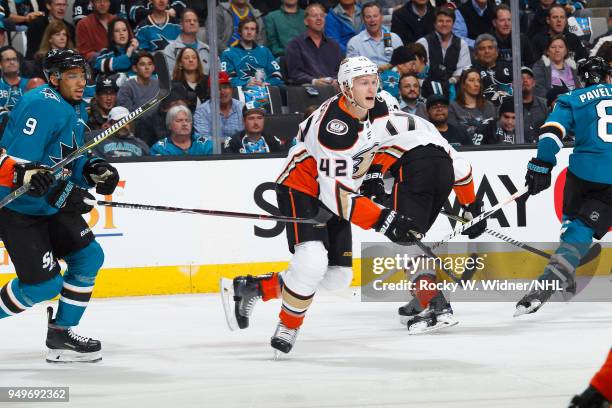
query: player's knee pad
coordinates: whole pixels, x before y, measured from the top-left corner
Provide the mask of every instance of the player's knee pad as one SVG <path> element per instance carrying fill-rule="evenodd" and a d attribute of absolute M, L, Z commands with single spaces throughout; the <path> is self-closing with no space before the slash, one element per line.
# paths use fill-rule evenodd
<path fill-rule="evenodd" d="M 328 265 L 327 251 L 321 241 L 308 241 L 295 246 L 295 252 L 290 262 L 289 268 L 283 276 L 284 284 L 294 292 L 303 295 L 313 294 L 326 272 Z"/>
<path fill-rule="evenodd" d="M 612 206 L 599 200 L 593 199 L 587 199 L 581 206 L 578 212 L 577 218 L 581 220 L 584 224 L 593 229 L 593 237 L 599 240 L 607 233 L 612 224 Z"/>
<path fill-rule="evenodd" d="M 104 261 L 104 253 L 98 242 L 94 240 L 87 246 L 65 257 L 65 260 L 68 266 L 67 275 L 67 279 L 76 279 L 79 283 L 86 284 L 93 284 L 99 270 L 102 266 Z"/>
<path fill-rule="evenodd" d="M 319 286 L 324 289 L 329 291 L 333 291 L 348 288 L 352 281 L 353 276 L 353 272 L 351 267 L 338 266 L 329 266 Z"/>
<path fill-rule="evenodd" d="M 51 299 L 58 295 L 62 289 L 63 283 L 62 275 L 58 274 L 51 279 L 35 284 L 20 284 L 19 288 L 24 299 L 31 305 Z"/>

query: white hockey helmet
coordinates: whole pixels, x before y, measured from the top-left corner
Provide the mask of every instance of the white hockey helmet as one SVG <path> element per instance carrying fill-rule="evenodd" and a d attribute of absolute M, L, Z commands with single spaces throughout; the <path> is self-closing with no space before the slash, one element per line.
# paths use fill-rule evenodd
<path fill-rule="evenodd" d="M 356 78 L 361 76 L 374 74 L 378 76 L 378 66 L 368 58 L 363 56 L 359 56 L 355 57 L 350 57 L 346 58 L 341 62 L 338 74 L 338 82 L 341 90 L 345 97 L 354 105 L 357 105 L 351 93 L 349 93 L 353 87 L 353 80 Z"/>

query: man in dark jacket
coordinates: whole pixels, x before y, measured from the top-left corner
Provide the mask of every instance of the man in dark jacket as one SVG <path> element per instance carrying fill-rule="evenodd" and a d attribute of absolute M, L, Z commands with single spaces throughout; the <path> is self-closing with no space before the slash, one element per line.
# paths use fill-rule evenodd
<path fill-rule="evenodd" d="M 548 45 L 551 36 L 558 34 L 564 35 L 569 49 L 569 56 L 573 58 L 576 61 L 588 57 L 588 53 L 578 37 L 574 34 L 568 31 L 567 22 L 567 16 L 564 7 L 558 4 L 555 4 L 549 8 L 549 14 L 547 18 L 548 32 L 537 34 L 533 39 L 533 48 L 537 59 L 539 59 L 544 53 Z"/>
<path fill-rule="evenodd" d="M 286 150 L 285 143 L 275 136 L 263 135 L 265 116 L 265 110 L 258 107 L 250 107 L 245 106 L 243 110 L 244 130 L 233 135 L 225 140 L 223 147 L 223 153 L 236 153 L 251 154 L 277 152 Z"/>
<path fill-rule="evenodd" d="M 399 35 L 405 45 L 414 42 L 420 38 L 434 31 L 434 10 L 428 0 L 412 0 L 407 2 L 404 6 L 394 12 L 392 16 L 391 31 Z"/>

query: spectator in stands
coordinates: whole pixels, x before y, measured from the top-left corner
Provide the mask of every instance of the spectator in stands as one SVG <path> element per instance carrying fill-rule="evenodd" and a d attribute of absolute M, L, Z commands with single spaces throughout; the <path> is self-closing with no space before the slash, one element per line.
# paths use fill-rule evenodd
<path fill-rule="evenodd" d="M 366 56 L 379 66 L 379 70 L 383 71 L 392 67 L 390 63 L 393 52 L 393 50 L 403 45 L 401 40 L 398 35 L 390 31 L 386 28 L 382 26 L 383 20 L 383 16 L 381 6 L 374 2 L 368 2 L 363 5 L 362 10 L 362 15 L 365 29 L 349 40 L 347 47 L 347 57 L 360 56 Z"/>
<path fill-rule="evenodd" d="M 42 66 L 44 58 L 51 49 L 64 49 L 68 48 L 73 49 L 74 45 L 67 27 L 62 20 L 52 20 L 45 30 L 40 46 L 34 57 L 32 70 L 35 76 L 43 76 Z"/>
<path fill-rule="evenodd" d="M 108 158 L 135 157 L 140 157 L 149 155 L 149 146 L 144 142 L 133 135 L 133 122 L 130 122 L 115 133 L 98 144 L 94 149 L 97 156 Z M 129 110 L 121 106 L 117 106 L 112 108 L 108 114 L 108 118 L 107 122 L 103 124 L 102 129 L 107 129 L 123 118 L 129 115 Z M 92 138 L 99 132 L 91 132 Z"/>
<path fill-rule="evenodd" d="M 405 112 L 417 115 L 427 120 L 427 116 L 425 106 L 425 101 L 420 94 L 420 84 L 418 78 L 413 74 L 408 74 L 401 77 L 399 83 L 400 96 L 399 100 L 400 104 L 400 109 Z"/>
<path fill-rule="evenodd" d="M 29 26 L 29 23 L 36 19 L 45 15 L 43 11 L 39 10 L 39 4 L 37 0 L 15 0 L 11 2 L 15 5 L 15 10 L 10 12 L 6 19 L 12 22 L 16 25 L 25 26 Z M 11 7 L 10 2 L 9 5 L 9 11 Z"/>
<path fill-rule="evenodd" d="M 180 50 L 177 58 L 177 62 L 172 73 L 172 87 L 179 85 L 184 87 L 188 95 L 188 107 L 194 112 L 199 104 L 209 99 L 209 90 L 207 82 L 207 77 L 204 73 L 203 64 L 195 50 L 192 48 L 187 47 Z"/>
<path fill-rule="evenodd" d="M 356 4 L 356 0 L 340 0 L 338 5 L 329 11 L 326 17 L 325 28 L 325 32 L 326 36 L 335 40 L 340 46 L 343 55 L 345 55 L 347 50 L 347 44 L 350 39 L 358 34 L 364 27 L 361 15 L 361 7 Z"/>
<path fill-rule="evenodd" d="M 129 20 L 132 24 L 132 26 L 138 26 L 142 21 L 146 19 L 153 9 L 153 0 L 127 0 L 129 5 L 128 14 Z M 169 0 L 167 5 L 166 12 L 169 17 L 174 18 L 178 18 L 182 13 L 185 7 L 185 0 Z M 120 0 L 125 2 L 126 0 Z"/>
<path fill-rule="evenodd" d="M 497 43 L 494 37 L 490 34 L 482 34 L 475 40 L 475 55 L 472 67 L 480 72 L 483 88 L 483 93 L 484 97 L 498 107 L 504 98 L 512 95 L 512 65 L 507 62 L 498 60 L 498 52 Z"/>
<path fill-rule="evenodd" d="M 494 12 L 495 4 L 490 0 L 470 0 L 458 7 L 465 21 L 468 31 L 468 38 L 466 41 L 470 47 L 472 47 L 476 38 L 483 33 L 488 33 L 492 31 L 492 21 L 494 18 Z"/>
<path fill-rule="evenodd" d="M 161 101 L 158 107 L 150 113 L 146 113 L 143 117 L 136 122 L 135 134 L 138 139 L 142 140 L 149 146 L 151 146 L 160 140 L 168 136 L 169 131 L 166 126 L 166 114 L 173 106 L 183 106 L 187 107 L 188 100 L 188 96 L 183 86 L 177 86 L 172 88 L 169 95 Z"/>
<path fill-rule="evenodd" d="M 435 17 L 433 8 L 428 0 L 409 0 L 400 8 L 394 11 L 392 16 L 391 31 L 397 34 L 406 45 L 413 42 L 434 31 L 434 23 Z"/>
<path fill-rule="evenodd" d="M 226 138 L 223 147 L 223 153 L 243 153 L 248 154 L 278 152 L 284 150 L 284 143 L 277 137 L 264 134 L 265 109 L 255 107 L 250 109 L 244 106 L 243 111 L 244 130 L 235 134 L 231 137 Z"/>
<path fill-rule="evenodd" d="M 158 80 L 151 77 L 155 69 L 153 62 L 153 58 L 151 54 L 145 51 L 140 51 L 134 59 L 133 69 L 136 73 L 136 77 L 132 77 L 121 86 L 117 98 L 117 105 L 126 107 L 131 111 L 140 106 L 155 96 L 159 90 Z"/>
<path fill-rule="evenodd" d="M 541 97 L 534 95 L 535 81 L 534 73 L 532 69 L 524 66 L 521 70 L 522 74 L 523 115 L 524 129 L 524 139 L 526 143 L 538 143 L 538 136 L 539 129 L 544 123 L 548 113 L 545 99 Z"/>
<path fill-rule="evenodd" d="M 391 68 L 385 70 L 379 74 L 382 84 L 382 88 L 396 98 L 400 98 L 400 92 L 399 88 L 400 78 L 405 75 L 417 74 L 416 65 L 417 62 L 415 54 L 406 46 L 401 46 L 393 50 L 390 62 Z"/>
<path fill-rule="evenodd" d="M 181 49 L 187 47 L 192 48 L 196 51 L 203 66 L 203 73 L 208 75 L 209 71 L 209 67 L 210 51 L 208 45 L 196 38 L 200 28 L 197 13 L 192 9 L 185 9 L 181 17 L 181 33 L 176 40 L 170 41 L 168 45 L 164 48 L 164 54 L 169 72 L 173 72 L 177 57 Z"/>
<path fill-rule="evenodd" d="M 169 41 L 176 40 L 181 32 L 181 27 L 178 22 L 168 11 L 168 0 L 151 0 L 152 7 L 149 15 L 143 20 L 139 24 L 136 29 L 136 37 L 138 40 L 140 48 L 152 52 L 164 49 L 169 43 Z"/>
<path fill-rule="evenodd" d="M 232 88 L 229 76 L 226 72 L 221 71 L 218 78 L 219 82 L 219 93 L 221 133 L 218 137 L 223 140 L 244 129 L 242 111 L 243 103 L 238 100 L 232 98 Z M 196 130 L 202 135 L 208 138 L 213 138 L 211 121 L 212 119 L 210 100 L 200 105 L 196 110 L 194 117 L 194 125 Z"/>
<path fill-rule="evenodd" d="M 472 145 L 472 140 L 464 128 L 448 123 L 449 109 L 449 101 L 448 97 L 442 94 L 433 94 L 427 98 L 426 106 L 428 119 L 451 145 L 455 147 L 459 146 Z"/>
<path fill-rule="evenodd" d="M 139 45 L 138 41 L 134 36 L 127 20 L 122 18 L 116 18 L 109 24 L 108 31 L 108 40 L 109 47 L 101 50 L 95 61 L 94 67 L 96 71 L 106 74 L 113 74 L 117 73 L 132 74 L 132 57 L 137 50 Z"/>
<path fill-rule="evenodd" d="M 272 11 L 264 17 L 267 46 L 275 57 L 284 56 L 287 45 L 289 42 L 305 31 L 304 21 L 305 15 L 304 11 L 298 7 L 298 0 L 284 0 L 279 10 Z"/>
<path fill-rule="evenodd" d="M 537 58 L 541 57 L 546 51 L 550 42 L 551 37 L 558 35 L 564 35 L 567 48 L 569 52 L 569 56 L 576 61 L 587 57 L 588 55 L 586 50 L 577 36 L 569 31 L 567 27 L 567 18 L 565 10 L 563 6 L 556 4 L 550 7 L 547 22 L 548 32 L 540 33 L 533 37 L 533 48 Z"/>
<path fill-rule="evenodd" d="M 515 144 L 515 116 L 513 100 L 507 97 L 502 103 L 499 108 L 497 120 L 488 122 L 482 133 L 481 145 L 488 144 Z"/>
<path fill-rule="evenodd" d="M 109 14 L 110 0 L 91 0 L 94 7 L 93 13 L 82 19 L 77 28 L 77 48 L 80 54 L 93 64 L 100 51 L 109 46 L 108 39 L 108 26 L 111 21 L 115 19 L 115 15 Z"/>
<path fill-rule="evenodd" d="M 93 6 L 91 0 L 75 0 L 72 6 L 72 21 L 75 27 L 77 26 L 79 22 L 88 16 L 93 12 Z M 127 19 L 128 2 L 131 2 L 131 0 L 110 0 L 110 4 L 109 13 L 122 18 Z"/>
<path fill-rule="evenodd" d="M 324 34 L 325 20 L 325 8 L 319 4 L 315 3 L 308 6 L 305 11 L 305 24 L 307 28 L 306 32 L 298 36 L 287 45 L 287 52 L 286 56 L 288 73 L 290 80 L 297 85 L 310 84 L 317 86 L 333 85 L 337 86 L 336 76 L 343 57 L 338 43 Z"/>
<path fill-rule="evenodd" d="M 495 10 L 494 18 L 492 24 L 494 28 L 493 35 L 497 43 L 498 51 L 498 60 L 512 64 L 512 43 L 511 34 L 512 30 L 511 17 L 511 9 L 505 4 L 500 4 Z M 521 54 L 522 64 L 531 67 L 537 59 L 531 47 L 530 42 L 525 34 L 520 33 Z"/>
<path fill-rule="evenodd" d="M 27 45 L 26 58 L 31 60 L 39 47 L 46 28 L 51 21 L 56 20 L 62 20 L 66 25 L 69 31 L 71 38 L 75 38 L 75 34 L 74 27 L 65 20 L 64 20 L 67 4 L 67 0 L 45 0 L 45 4 L 48 11 L 48 15 L 39 17 L 32 21 L 31 22 L 26 33 L 27 39 Z"/>
<path fill-rule="evenodd" d="M 535 96 L 545 97 L 547 91 L 553 86 L 559 86 L 564 85 L 571 90 L 580 87 L 580 83 L 576 73 L 576 63 L 569 55 L 566 39 L 563 35 L 555 35 L 551 37 L 545 53 L 539 61 L 534 64 L 533 69 L 536 84 L 534 92 Z"/>
<path fill-rule="evenodd" d="M 551 112 L 554 108 L 557 100 L 559 96 L 566 93 L 570 91 L 566 86 L 563 85 L 559 86 L 554 86 L 546 92 L 546 100 L 548 111 Z"/>
<path fill-rule="evenodd" d="M 471 62 L 468 45 L 464 40 L 456 36 L 452 33 L 452 29 L 455 18 L 454 10 L 448 7 L 441 7 L 435 10 L 435 31 L 418 40 L 417 43 L 422 45 L 426 50 L 429 63 L 429 70 L 427 74 L 429 79 L 440 82 L 444 87 L 448 83 L 455 83 L 463 71 L 470 66 Z"/>
<path fill-rule="evenodd" d="M 257 21 L 251 17 L 245 17 L 238 25 L 239 32 L 241 37 L 238 44 L 227 49 L 221 54 L 221 69 L 229 74 L 233 86 L 268 86 L 266 85 L 278 86 L 283 84 L 283 79 L 280 71 L 280 67 L 269 49 L 255 42 L 258 30 Z"/>
<path fill-rule="evenodd" d="M 449 105 L 449 122 L 454 125 L 464 128 L 472 140 L 473 145 L 478 145 L 482 144 L 483 134 L 485 128 L 488 123 L 495 120 L 496 114 L 495 107 L 483 97 L 480 73 L 476 70 L 471 68 L 464 70 L 458 82 L 459 86 L 456 100 Z"/>
<path fill-rule="evenodd" d="M 218 30 L 217 35 L 219 51 L 222 51 L 228 47 L 238 45 L 240 38 L 238 23 L 247 17 L 253 18 L 257 21 L 258 33 L 257 31 L 256 42 L 259 44 L 265 44 L 266 42 L 264 27 L 264 23 L 260 11 L 252 7 L 248 0 L 231 0 L 228 2 L 221 2 L 217 8 L 216 17 Z"/>
<path fill-rule="evenodd" d="M 102 75 L 98 75 L 98 77 L 96 82 L 95 95 L 92 99 L 87 110 L 88 116 L 88 127 L 92 130 L 101 129 L 108 120 L 109 111 L 116 106 L 117 99 L 117 95 L 119 88 L 114 77 Z"/>
<path fill-rule="evenodd" d="M 603 56 L 598 53 L 600 49 L 604 44 L 608 43 L 612 43 L 612 7 L 609 11 L 609 16 L 607 21 L 608 27 L 608 31 L 604 34 L 596 38 L 593 42 L 593 47 L 590 52 L 590 56 Z"/>
<path fill-rule="evenodd" d="M 533 39 L 537 34 L 542 33 L 546 33 L 548 28 L 547 21 L 550 7 L 557 2 L 554 0 L 540 0 L 536 3 L 537 5 L 534 11 L 534 15 L 530 23 L 528 28 L 527 33 L 528 38 Z"/>
<path fill-rule="evenodd" d="M 193 131 L 192 114 L 187 107 L 179 105 L 173 107 L 167 112 L 166 119 L 166 126 L 170 132 L 169 136 L 157 142 L 151 149 L 151 155 L 164 156 L 199 155 L 207 155 L 212 154 L 213 150 L 212 141 L 198 134 Z"/>
<path fill-rule="evenodd" d="M 26 87 L 29 79 L 21 76 L 20 69 L 20 62 L 18 52 L 11 46 L 5 46 L 0 48 L 0 68 L 1 72 L 0 85 L 0 108 L 11 111 L 26 91 Z"/>

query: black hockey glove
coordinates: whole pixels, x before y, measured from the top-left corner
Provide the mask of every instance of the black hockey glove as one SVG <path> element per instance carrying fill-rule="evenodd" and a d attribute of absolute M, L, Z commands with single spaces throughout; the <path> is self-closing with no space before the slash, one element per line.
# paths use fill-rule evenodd
<path fill-rule="evenodd" d="M 592 386 L 589 386 L 582 394 L 574 396 L 568 408 L 598 408 L 604 406 L 608 406 L 603 404 L 608 402 L 602 394 L 596 389 Z"/>
<path fill-rule="evenodd" d="M 104 159 L 98 157 L 90 158 L 85 165 L 83 171 L 83 175 L 90 185 L 96 185 L 96 193 L 104 195 L 112 194 L 119 182 L 119 174 L 116 168 L 111 165 Z"/>
<path fill-rule="evenodd" d="M 381 202 L 386 197 L 386 193 L 384 185 L 382 169 L 382 165 L 372 165 L 369 169 L 363 180 L 362 184 L 360 188 L 360 193 L 365 196 L 377 202 Z"/>
<path fill-rule="evenodd" d="M 61 181 L 56 187 L 52 189 L 47 198 L 49 204 L 62 212 L 75 212 L 81 214 L 89 213 L 93 208 L 93 206 L 85 203 L 83 199 L 88 199 L 95 200 L 95 197 L 86 190 L 79 187 L 70 181 Z"/>
<path fill-rule="evenodd" d="M 464 219 L 471 220 L 479 215 L 483 212 L 483 202 L 477 199 L 472 203 L 463 207 L 463 212 L 462 216 Z M 483 234 L 487 226 L 487 220 L 486 218 L 481 221 L 477 223 L 463 232 L 462 235 L 467 235 L 470 239 L 474 239 L 478 237 Z"/>
<path fill-rule="evenodd" d="M 528 193 L 531 195 L 535 195 L 551 186 L 551 172 L 553 165 L 545 161 L 533 157 L 529 162 L 527 167 L 526 180 L 525 184 L 528 188 Z"/>
<path fill-rule="evenodd" d="M 30 183 L 30 187 L 28 194 L 36 197 L 40 197 L 45 195 L 55 180 L 54 176 L 52 175 L 50 167 L 34 162 L 28 163 L 15 163 L 14 167 L 13 182 L 15 188 L 19 188 L 25 184 Z"/>
<path fill-rule="evenodd" d="M 416 231 L 417 227 L 411 219 L 400 214 L 393 210 L 387 209 L 383 209 L 378 221 L 374 226 L 375 230 L 383 234 L 393 242 L 404 243 L 413 243 L 420 239 L 424 236 Z"/>

